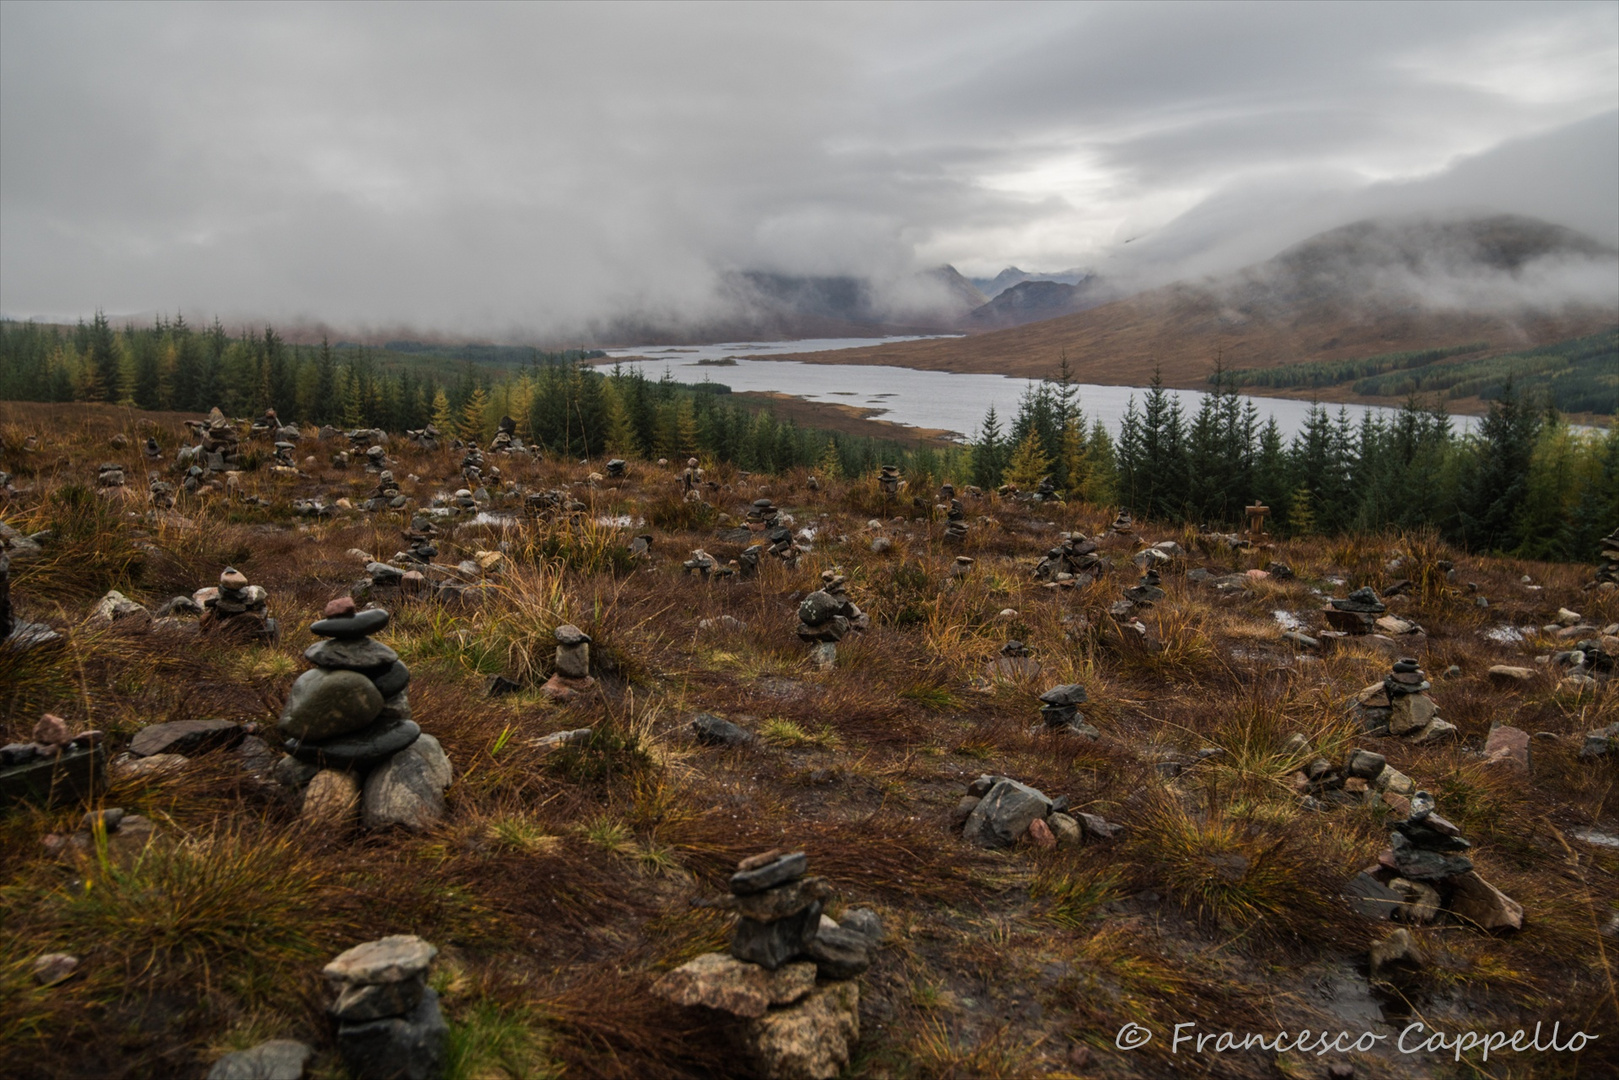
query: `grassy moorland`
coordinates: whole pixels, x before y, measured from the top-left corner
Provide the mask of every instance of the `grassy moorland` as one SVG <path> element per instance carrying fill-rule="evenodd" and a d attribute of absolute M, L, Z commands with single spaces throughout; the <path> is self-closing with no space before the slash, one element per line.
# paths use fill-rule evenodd
<path fill-rule="evenodd" d="M 153 842 L 133 857 L 56 858 L 43 840 L 78 828 L 85 806 L 17 810 L 0 817 L 0 1072 L 25 1077 L 201 1076 L 222 1052 L 285 1036 L 317 1047 L 312 1076 L 339 1077 L 320 966 L 345 947 L 390 933 L 418 933 L 443 950 L 433 975 L 451 1024 L 454 1077 L 736 1076 L 722 1021 L 650 995 L 656 975 L 726 941 L 725 917 L 692 901 L 719 895 L 736 860 L 772 846 L 803 848 L 846 905 L 875 907 L 889 935 L 862 982 L 862 1036 L 849 1076 L 1317 1077 L 1348 1060 L 1358 1076 L 1550 1077 L 1611 1074 L 1619 1047 L 1619 1009 L 1607 925 L 1619 907 L 1619 853 L 1571 834 L 1614 825 L 1615 763 L 1576 757 L 1585 731 L 1619 721 L 1614 682 L 1576 694 L 1532 658 L 1560 647 L 1538 631 L 1513 644 L 1482 636 L 1498 625 L 1542 627 L 1564 606 L 1601 626 L 1619 620 L 1619 592 L 1584 591 L 1592 567 L 1470 557 L 1420 535 L 1308 539 L 1245 552 L 1151 523 L 1100 540 L 1107 571 L 1087 588 L 1043 588 L 1031 570 L 1064 529 L 1105 534 L 1112 508 L 974 498 L 965 548 L 946 547 L 931 491 L 884 501 L 873 478 L 750 477 L 719 465 L 705 506 L 682 503 L 673 467 L 634 464 L 626 481 L 589 481 L 598 463 L 491 456 L 507 486 L 566 489 L 592 509 L 584 524 L 451 525 L 439 541 L 441 563 L 505 545 L 505 561 L 476 600 L 404 599 L 382 637 L 411 668 L 414 718 L 442 743 L 456 769 L 445 820 L 423 833 L 307 826 L 295 801 L 232 750 L 194 756 L 179 772 L 114 781 L 100 800 L 155 821 Z M 144 724 L 210 716 L 272 727 L 322 606 L 364 575 L 354 548 L 388 557 L 409 517 L 343 511 L 323 521 L 294 516 L 292 498 L 366 498 L 376 477 L 325 464 L 347 441 L 300 443 L 301 477 L 244 472 L 239 495 L 182 493 L 172 513 L 150 511 L 141 443 L 156 437 L 166 471 L 185 435 L 181 416 L 93 406 L 0 405 L 0 464 L 20 490 L 0 511 L 19 532 L 52 531 L 41 555 L 12 569 L 17 614 L 64 630 L 62 649 L 0 654 L 4 741 L 26 741 L 44 711 L 105 732 L 115 755 Z M 1317 752 L 1337 763 L 1355 746 L 1386 754 L 1473 842 L 1478 871 L 1525 907 L 1524 929 L 1494 935 L 1450 921 L 1411 929 L 1430 962 L 1399 988 L 1368 979 L 1366 950 L 1391 927 L 1354 914 L 1339 893 L 1388 843 L 1389 811 L 1360 805 L 1307 811 L 1291 778 Z M 1460 740 L 1426 745 L 1362 734 L 1344 702 L 1388 672 L 1393 653 L 1370 638 L 1303 655 L 1280 638 L 1279 609 L 1320 630 L 1322 597 L 1403 577 L 1425 585 L 1388 603 L 1428 632 L 1418 655 Z M 1361 1054 L 1171 1053 L 1170 1029 L 1399 1031 L 1415 1018 L 1432 1030 L 1491 1032 L 1551 1021 L 1603 1036 L 1581 1052 L 1500 1054 Z M 1008 775 L 1125 827 L 1120 838 L 1065 850 L 972 848 L 950 826 L 966 784 L 984 772 Z M 179 626 L 87 623 L 90 606 L 112 587 L 151 607 L 214 582 L 227 564 L 265 588 L 283 634 L 277 645 L 237 645 Z M 704 582 L 681 570 L 691 548 L 736 554 L 715 530 L 766 495 L 816 535 L 794 568 L 767 557 L 756 579 Z M 835 566 L 873 625 L 840 643 L 836 668 L 818 671 L 794 633 L 797 600 Z M 1180 543 L 1142 642 L 1108 617 L 1143 541 Z M 542 696 L 556 625 L 567 620 L 591 633 L 599 692 L 562 705 Z M 416 505 L 460 486 L 460 452 L 392 443 L 392 470 Z M 1097 740 L 1031 733 L 1041 691 L 1071 681 L 1088 687 Z M 1479 751 L 1492 722 L 1537 732 L 1528 774 L 1485 763 Z M 720 713 L 762 737 L 739 751 L 698 746 L 689 725 L 696 712 Z M 984 668 L 1008 639 L 1024 641 L 1044 671 L 1028 681 L 988 681 Z M 1187 579 L 1185 570 L 1244 571 L 1275 560 L 1296 572 L 1223 593 Z M 80 957 L 77 975 L 48 989 L 31 977 L 33 958 L 51 951 Z M 589 725 L 591 742 L 546 756 L 532 739 Z M 1115 1049 L 1115 1032 L 1134 1021 L 1158 1034 L 1134 1053 Z M 1486 673 L 1496 663 L 1534 668 L 1530 681 L 1503 690 Z M 96 493 L 97 465 L 120 461 L 130 486 Z M 650 562 L 631 561 L 623 545 L 641 531 L 655 534 Z M 510 697 L 484 695 L 496 673 L 526 685 Z M 1453 559 L 1456 580 L 1411 571 Z M 615 514 L 647 523 L 624 530 L 594 523 Z M 949 574 L 959 553 L 976 560 L 964 577 Z M 698 627 L 727 614 L 747 627 Z"/>

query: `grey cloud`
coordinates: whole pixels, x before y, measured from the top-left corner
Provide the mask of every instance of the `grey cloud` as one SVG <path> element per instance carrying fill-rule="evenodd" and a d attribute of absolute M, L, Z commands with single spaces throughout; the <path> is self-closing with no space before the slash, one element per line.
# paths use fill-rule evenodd
<path fill-rule="evenodd" d="M 1008 263 L 1216 269 L 1269 253 L 1357 208 L 1394 211 L 1451 198 L 1541 215 L 1605 236 L 1616 231 L 1611 165 L 1579 138 L 1551 136 L 1612 107 L 1619 38 L 1614 8 L 1598 4 L 1366 5 L 160 5 L 0 4 L 0 311 L 21 316 L 170 310 L 520 336 L 568 334 L 617 312 L 690 316 L 712 310 L 726 272 L 857 273 L 898 285 L 915 268 L 946 260 L 981 273 Z M 1504 90 L 1453 78 L 1453 59 L 1530 30 L 1549 40 L 1547 65 L 1592 72 L 1553 92 Z M 1504 146 L 1521 137 L 1544 137 L 1554 170 Z M 1367 176 L 1417 177 L 1476 152 L 1436 178 L 1369 185 Z"/>

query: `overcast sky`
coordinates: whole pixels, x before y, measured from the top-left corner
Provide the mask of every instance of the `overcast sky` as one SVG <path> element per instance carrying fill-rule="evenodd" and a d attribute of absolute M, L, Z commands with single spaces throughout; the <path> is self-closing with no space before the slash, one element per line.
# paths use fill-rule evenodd
<path fill-rule="evenodd" d="M 547 333 L 617 310 L 680 311 L 702 304 L 719 272 L 736 269 L 888 276 L 946 261 L 968 273 L 1113 265 L 1132 238 L 1153 258 L 1205 271 L 1256 258 L 1356 213 L 1464 206 L 1536 213 L 1613 242 L 1619 239 L 1619 3 L 983 4 L 251 4 L 27 3 L 0 1 L 0 312 L 21 317 L 176 310 L 491 334 Z"/>

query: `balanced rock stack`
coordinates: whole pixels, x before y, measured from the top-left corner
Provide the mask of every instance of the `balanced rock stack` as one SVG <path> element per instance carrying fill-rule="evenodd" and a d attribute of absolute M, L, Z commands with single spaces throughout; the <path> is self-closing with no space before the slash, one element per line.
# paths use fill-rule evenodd
<path fill-rule="evenodd" d="M 467 449 L 460 464 L 460 468 L 463 479 L 470 484 L 480 483 L 482 476 L 482 471 L 485 461 L 482 451 L 474 444 Z"/>
<path fill-rule="evenodd" d="M 1166 594 L 1160 583 L 1160 575 L 1156 569 L 1149 566 L 1140 578 L 1138 584 L 1123 590 L 1124 600 L 1115 603 L 1109 607 L 1110 613 L 1116 617 L 1126 617 L 1137 607 L 1149 607 L 1165 598 Z"/>
<path fill-rule="evenodd" d="M 1133 527 L 1133 518 L 1127 511 L 1121 509 L 1108 530 L 1117 534 L 1126 535 L 1131 534 Z"/>
<path fill-rule="evenodd" d="M 687 574 L 696 574 L 704 580 L 709 580 L 711 576 L 728 576 L 730 572 L 720 564 L 718 560 L 704 549 L 692 549 L 691 557 L 683 562 L 683 566 Z M 758 560 L 755 555 L 755 565 Z"/>
<path fill-rule="evenodd" d="M 877 478 L 880 491 L 885 496 L 892 497 L 897 496 L 901 482 L 900 471 L 897 466 L 889 465 L 883 465 Z"/>
<path fill-rule="evenodd" d="M 522 449 L 522 443 L 516 436 L 517 425 L 515 419 L 508 415 L 503 415 L 497 423 L 497 431 L 488 448 L 490 452 L 509 453 L 512 449 Z"/>
<path fill-rule="evenodd" d="M 449 1030 L 441 1013 L 436 992 L 426 984 L 426 973 L 438 950 L 416 935 L 394 935 L 351 948 L 327 964 L 323 972 L 337 998 L 328 1010 L 337 1022 L 337 1045 L 351 1075 L 358 1080 L 437 1080 L 444 1075 Z"/>
<path fill-rule="evenodd" d="M 262 587 L 249 584 L 245 576 L 233 567 L 228 567 L 221 573 L 217 587 L 200 590 L 192 598 L 204 611 L 198 623 L 200 630 L 253 639 L 277 640 L 278 624 L 267 613 L 267 592 Z"/>
<path fill-rule="evenodd" d="M 156 461 L 162 457 L 162 451 L 154 436 L 148 436 L 143 447 L 143 452 L 148 459 Z"/>
<path fill-rule="evenodd" d="M 745 517 L 750 531 L 764 533 L 767 552 L 790 563 L 800 553 L 788 524 L 790 520 L 785 518 L 769 498 L 755 499 Z M 757 563 L 757 557 L 752 562 Z"/>
<path fill-rule="evenodd" d="M 1103 560 L 1097 553 L 1098 545 L 1083 534 L 1076 533 L 1064 536 L 1061 546 L 1051 548 L 1035 569 L 1035 579 L 1054 585 L 1087 585 L 1095 580 L 1095 575 Z"/>
<path fill-rule="evenodd" d="M 374 443 L 365 450 L 367 472 L 387 472 L 388 464 L 385 447 L 379 443 Z"/>
<path fill-rule="evenodd" d="M 413 429 L 405 431 L 405 437 L 419 447 L 428 451 L 437 451 L 442 434 L 435 426 L 430 423 L 422 429 Z"/>
<path fill-rule="evenodd" d="M 1039 483 L 1034 498 L 1038 501 L 1054 501 L 1058 499 L 1058 495 L 1051 477 L 1043 476 Z"/>
<path fill-rule="evenodd" d="M 1416 741 L 1423 742 L 1453 734 L 1456 730 L 1454 726 L 1438 718 L 1438 706 L 1426 692 L 1431 688 L 1431 683 L 1414 658 L 1401 658 L 1394 663 L 1391 673 L 1381 682 L 1367 687 L 1357 695 L 1356 702 L 1363 727 L 1371 733 L 1386 729 L 1389 734 L 1412 737 Z"/>
<path fill-rule="evenodd" d="M 1619 588 L 1619 528 L 1615 529 L 1600 541 L 1600 558 L 1595 580 L 1598 588 L 1609 590 Z"/>
<path fill-rule="evenodd" d="M 378 512 L 388 509 L 402 509 L 407 503 L 407 499 L 402 494 L 392 472 L 387 469 L 380 469 L 378 477 L 378 484 L 373 495 L 363 506 L 368 512 Z"/>
<path fill-rule="evenodd" d="M 392 648 L 370 637 L 386 627 L 391 617 L 385 609 L 357 610 L 354 599 L 345 596 L 326 605 L 323 618 L 310 626 L 311 632 L 323 639 L 305 650 L 304 657 L 316 666 L 295 680 L 278 723 L 287 751 L 300 761 L 345 768 L 369 764 L 408 748 L 421 736 L 420 727 L 412 720 L 407 688 L 411 675 Z"/>
<path fill-rule="evenodd" d="M 478 509 L 477 500 L 472 490 L 464 487 L 456 490 L 452 498 L 452 504 L 458 511 L 475 513 Z"/>
<path fill-rule="evenodd" d="M 1037 677 L 1042 669 L 1040 663 L 1032 657 L 1030 651 L 1023 642 L 1015 639 L 1007 641 L 1000 649 L 998 657 L 987 664 L 985 675 L 991 679 L 1003 679 L 1017 680 Z"/>
<path fill-rule="evenodd" d="M 149 476 L 149 500 L 156 509 L 172 509 L 175 504 L 175 490 L 173 485 L 161 479 L 157 472 L 151 472 Z"/>
<path fill-rule="evenodd" d="M 1331 598 L 1323 610 L 1328 623 L 1333 629 L 1352 634 L 1366 634 L 1375 628 L 1377 619 L 1386 613 L 1387 607 L 1369 585 L 1351 592 L 1345 599 Z"/>
<path fill-rule="evenodd" d="M 680 482 L 682 490 L 689 499 L 696 494 L 705 477 L 699 466 L 698 458 L 689 458 L 686 467 L 680 475 Z"/>
<path fill-rule="evenodd" d="M 627 460 L 620 458 L 612 458 L 606 464 L 606 476 L 610 479 L 623 479 L 627 474 Z"/>
<path fill-rule="evenodd" d="M 949 502 L 949 508 L 947 512 L 947 523 L 944 538 L 946 542 L 955 543 L 964 543 L 968 532 L 965 510 L 960 500 L 952 497 Z"/>
<path fill-rule="evenodd" d="M 239 438 L 235 428 L 216 406 L 210 412 L 206 420 L 202 425 L 200 451 L 203 468 L 211 472 L 221 472 L 240 468 Z"/>
<path fill-rule="evenodd" d="M 1092 738 L 1098 738 L 1101 734 L 1096 728 L 1086 722 L 1083 714 L 1079 712 L 1078 706 L 1088 701 L 1088 693 L 1081 684 L 1064 684 L 1050 689 L 1040 696 L 1042 725 L 1039 730 L 1083 735 Z"/>
<path fill-rule="evenodd" d="M 852 980 L 870 967 L 870 953 L 880 945 L 883 927 L 878 916 L 867 908 L 846 912 L 841 925 L 821 914 L 824 903 L 833 893 L 826 879 L 806 876 L 806 854 L 774 850 L 739 862 L 723 905 L 739 915 L 729 953 L 707 953 L 668 973 L 654 986 L 654 992 L 678 1005 L 720 1010 L 748 1020 L 740 1034 L 742 1045 L 760 1076 L 801 1080 L 831 1080 L 846 1066 L 859 1035 L 859 985 Z"/>
<path fill-rule="evenodd" d="M 591 637 L 575 625 L 566 623 L 557 626 L 553 632 L 556 645 L 554 658 L 555 672 L 541 689 L 543 693 L 554 699 L 568 700 L 594 687 L 595 681 L 590 674 L 590 653 Z"/>
<path fill-rule="evenodd" d="M 274 452 L 273 457 L 274 463 L 280 467 L 296 469 L 297 462 L 295 456 L 296 447 L 294 443 L 289 441 L 278 439 L 273 445 Z"/>
<path fill-rule="evenodd" d="M 424 516 L 418 515 L 413 518 L 409 527 L 401 532 L 407 543 L 407 550 L 396 554 L 396 560 L 421 564 L 430 564 L 440 552 L 432 540 L 440 534 L 438 528 Z"/>
<path fill-rule="evenodd" d="M 843 577 L 831 570 L 823 571 L 821 588 L 807 595 L 799 605 L 797 633 L 801 640 L 813 645 L 812 655 L 817 663 L 827 667 L 836 660 L 835 644 L 848 634 L 851 629 L 864 629 L 870 621 L 848 597 Z"/>
<path fill-rule="evenodd" d="M 98 467 L 97 486 L 103 488 L 125 486 L 126 481 L 125 474 L 121 466 L 115 463 L 103 463 Z"/>
<path fill-rule="evenodd" d="M 1435 812 L 1435 801 L 1429 792 L 1419 790 L 1411 797 L 1408 817 L 1395 823 L 1390 845 L 1379 858 L 1379 863 L 1363 872 L 1351 888 L 1364 899 L 1356 905 L 1369 914 L 1378 909 L 1383 916 L 1418 924 L 1438 921 L 1443 911 L 1485 930 L 1522 929 L 1523 908 L 1478 875 L 1468 854 L 1471 844 L 1461 836 L 1459 828 Z M 1383 901 L 1379 906 L 1368 905 L 1364 900 Z M 1369 880 L 1385 890 L 1379 894 Z"/>

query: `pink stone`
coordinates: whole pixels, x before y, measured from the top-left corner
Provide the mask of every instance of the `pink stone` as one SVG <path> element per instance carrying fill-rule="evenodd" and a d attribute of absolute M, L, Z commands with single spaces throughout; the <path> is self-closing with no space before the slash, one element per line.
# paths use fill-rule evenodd
<path fill-rule="evenodd" d="M 353 616 L 358 608 L 356 602 L 352 596 L 344 596 L 329 601 L 323 610 L 323 618 L 334 618 Z"/>
<path fill-rule="evenodd" d="M 1027 831 L 1030 838 L 1037 846 L 1047 849 L 1054 849 L 1056 845 L 1056 839 L 1050 828 L 1043 819 L 1035 818 L 1030 823 Z"/>
<path fill-rule="evenodd" d="M 1490 729 L 1484 749 L 1486 759 L 1491 762 L 1505 762 L 1527 770 L 1529 766 L 1529 756 L 1530 736 L 1526 731 L 1512 726 L 1503 725 Z"/>
<path fill-rule="evenodd" d="M 50 746 L 59 746 L 67 744 L 71 737 L 67 724 L 62 718 L 53 714 L 45 713 L 37 724 L 33 733 L 35 742 Z"/>
<path fill-rule="evenodd" d="M 1251 569 L 1245 572 L 1249 578 L 1257 580 L 1268 578 L 1270 575 L 1267 571 L 1260 569 Z"/>

